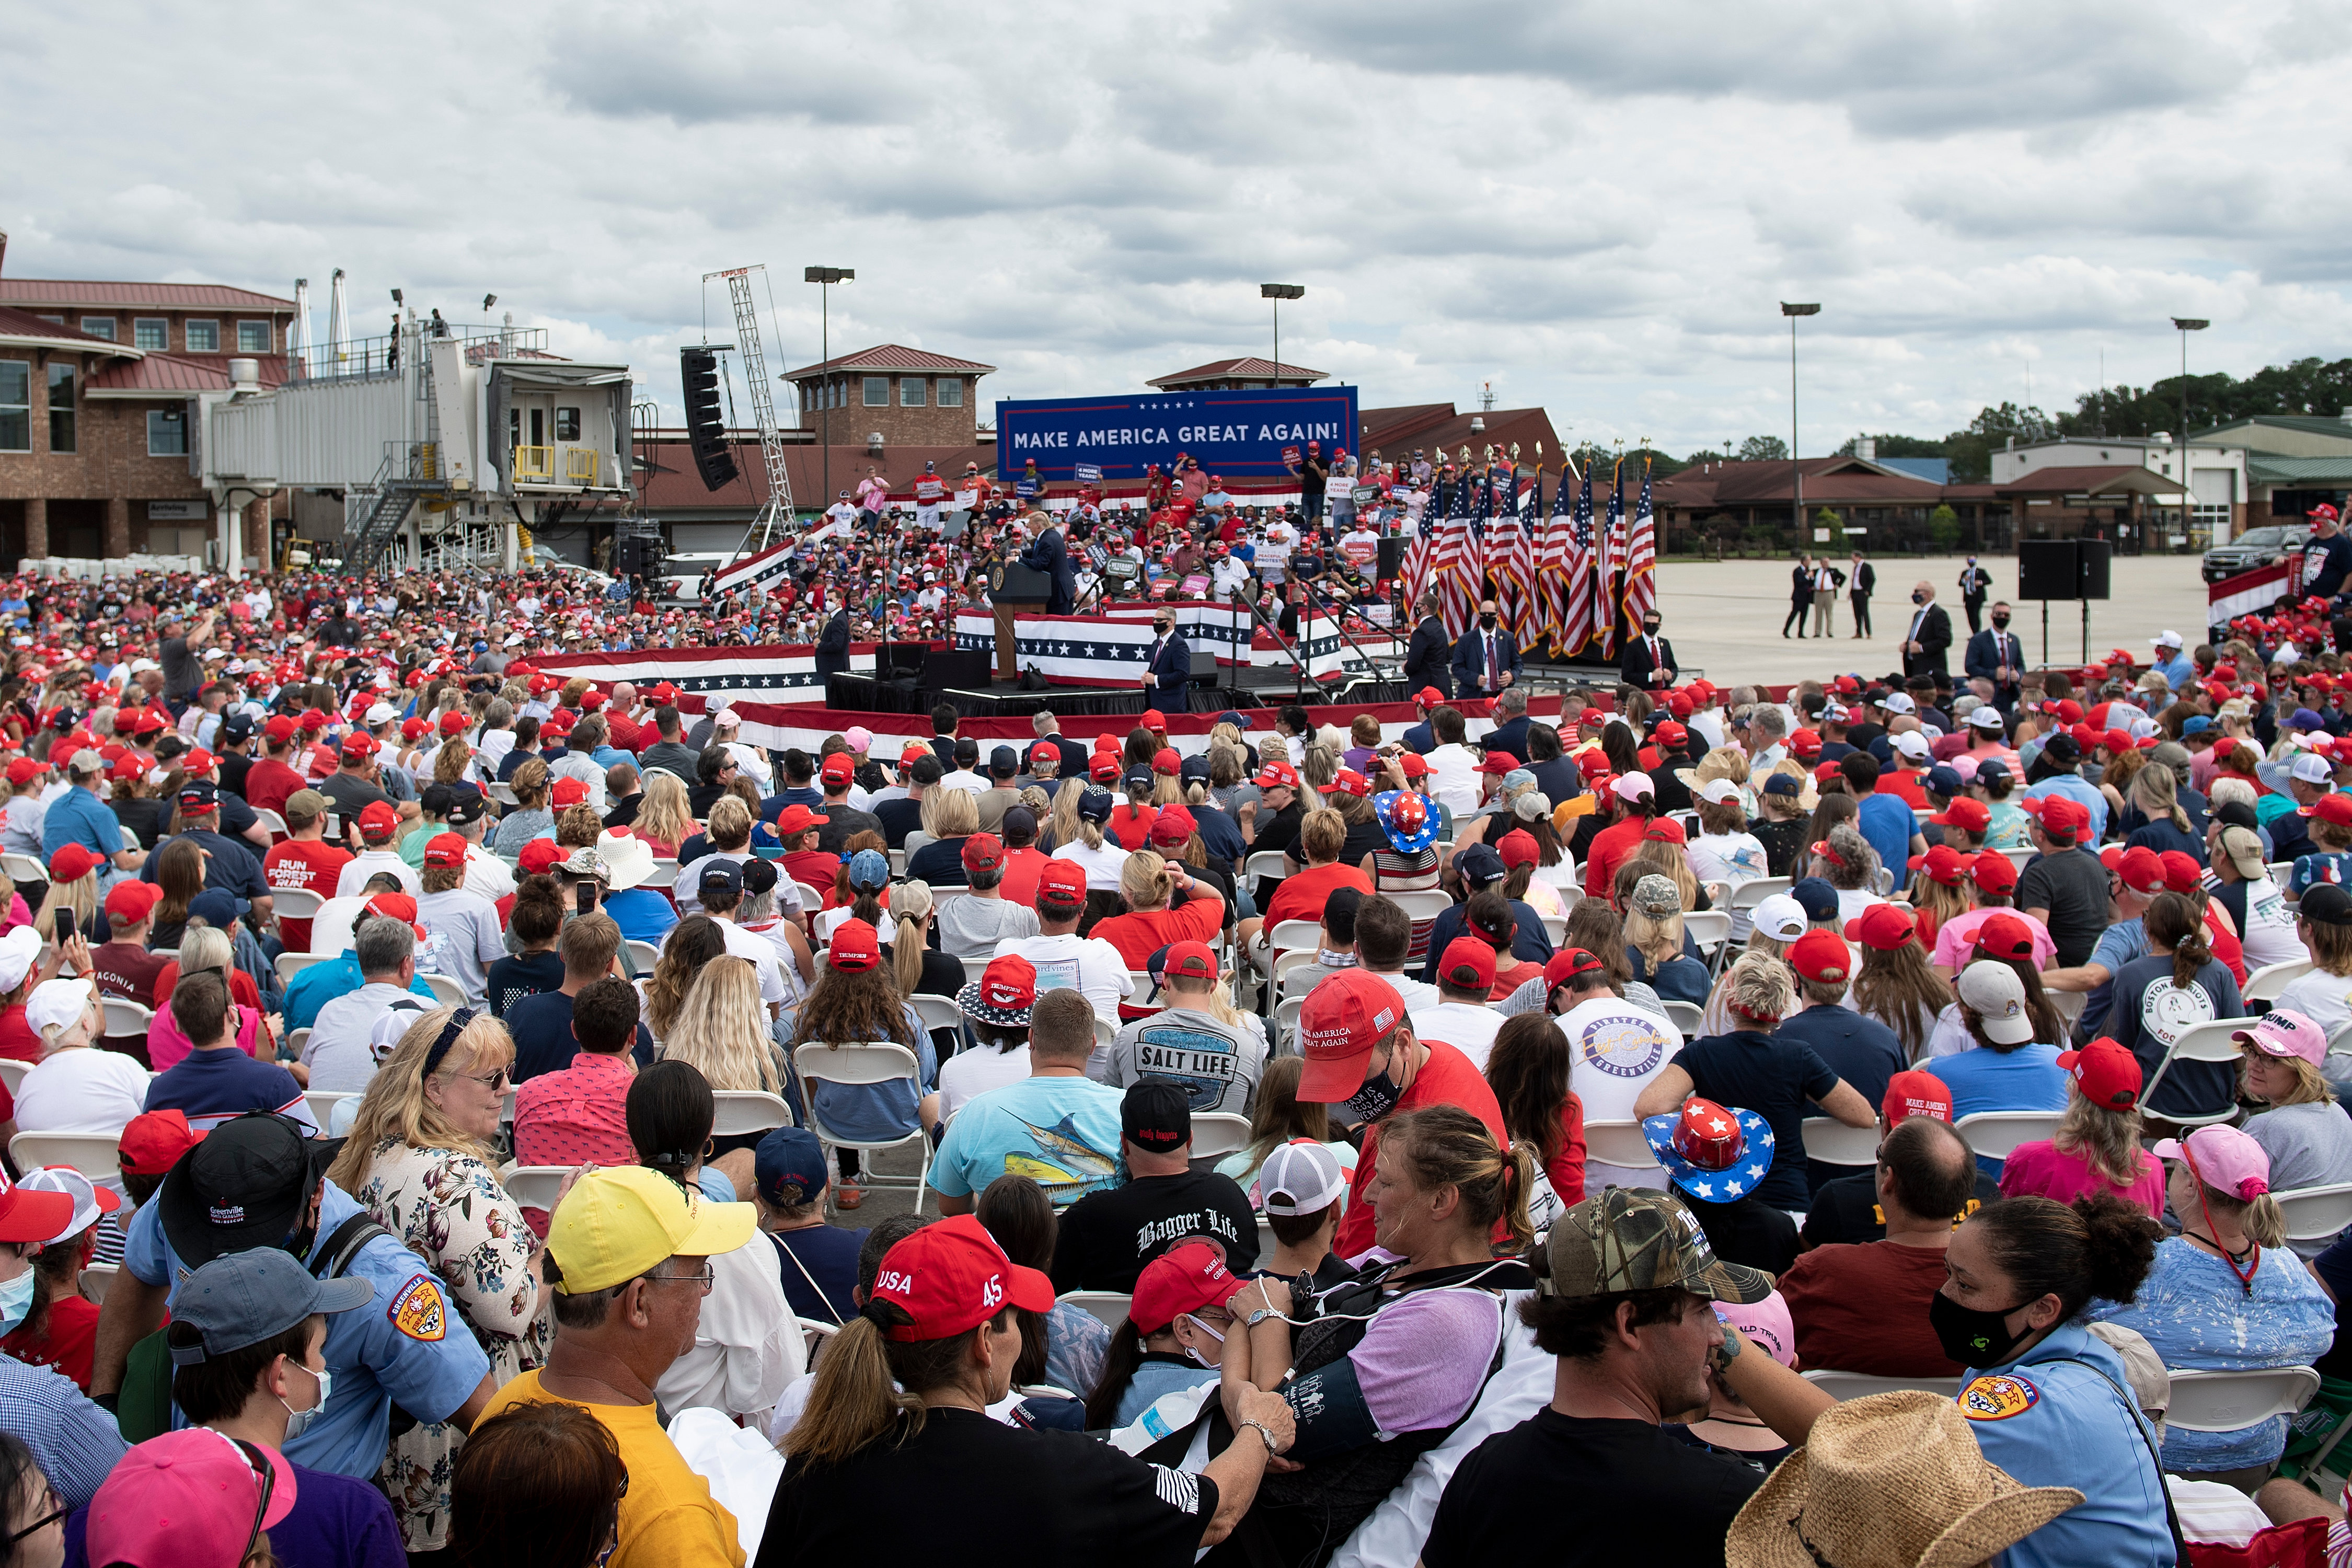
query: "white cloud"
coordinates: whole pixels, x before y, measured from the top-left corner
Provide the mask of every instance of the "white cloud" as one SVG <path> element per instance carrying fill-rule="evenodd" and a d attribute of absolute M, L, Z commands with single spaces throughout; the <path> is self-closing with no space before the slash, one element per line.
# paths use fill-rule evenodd
<path fill-rule="evenodd" d="M 2337 82 L 2352 22 L 2319 3 L 1927 0 L 1869 10 L 1811 0 L 1769 8 L 1708 0 L 1639 7 L 1509 0 L 1438 12 L 1390 0 L 1032 5 L 977 9 L 920 0 L 839 7 L 692 4 L 481 6 L 423 0 L 397 15 L 255 2 L 224 14 L 142 13 L 131 48 L 114 13 L 0 0 L 13 49 L 37 68 L 14 79 L 11 174 L 0 209 L 16 274 L 217 280 L 287 294 L 348 268 L 355 320 L 373 325 L 394 287 L 463 321 L 488 291 L 569 353 L 630 361 L 647 394 L 677 407 L 675 347 L 729 320 L 704 271 L 761 260 L 773 269 L 772 369 L 818 357 L 817 298 L 799 269 L 816 261 L 858 270 L 831 299 L 834 349 L 901 342 L 999 364 L 982 400 L 1117 391 L 1194 362 L 1272 350 L 1261 279 L 1308 286 L 1283 316 L 1284 355 L 1356 382 L 1369 405 L 1473 400 L 1487 380 L 1506 404 L 1542 403 L 1564 429 L 1690 448 L 1788 425 L 1787 333 L 1776 300 L 1822 300 L 1801 340 L 1806 450 L 1867 426 L 1938 435 L 2026 387 L 2053 408 L 2107 376 L 2143 384 L 2178 366 L 2169 313 L 2210 315 L 2192 363 L 2242 373 L 2293 356 L 2347 354 L 2352 220 L 2336 211 L 2352 114 Z M 65 61 L 108 60 L 106 111 Z"/>

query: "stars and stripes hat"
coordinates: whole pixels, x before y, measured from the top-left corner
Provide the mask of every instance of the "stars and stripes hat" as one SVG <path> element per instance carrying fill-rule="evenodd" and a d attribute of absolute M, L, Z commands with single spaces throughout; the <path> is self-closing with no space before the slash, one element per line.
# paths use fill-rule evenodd
<path fill-rule="evenodd" d="M 1644 1138 L 1676 1185 L 1703 1202 L 1731 1203 L 1746 1197 L 1759 1186 L 1772 1168 L 1775 1141 L 1769 1124 L 1757 1113 L 1693 1097 L 1678 1111 L 1652 1116 L 1642 1122 Z"/>

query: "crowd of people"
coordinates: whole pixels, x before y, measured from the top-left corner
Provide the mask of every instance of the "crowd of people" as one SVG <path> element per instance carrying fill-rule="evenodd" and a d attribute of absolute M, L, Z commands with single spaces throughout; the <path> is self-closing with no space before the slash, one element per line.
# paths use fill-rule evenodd
<path fill-rule="evenodd" d="M 898 756 L 853 727 L 808 752 L 749 744 L 730 711 L 536 668 L 570 643 L 660 635 L 541 581 L 110 580 L 0 589 L 15 642 L 0 693 L 0 1130 L 16 1139 L 0 1203 L 0 1564 L 738 1564 L 934 1547 L 940 1518 L 984 1518 L 987 1558 L 1121 1550 L 1170 1564 L 1570 1563 L 2164 1564 L 2197 1543 L 2352 1552 L 2319 1453 L 2352 1396 L 2337 1331 L 2352 1252 L 2298 1194 L 2352 1183 L 2343 1039 L 2352 1026 L 2352 676 L 2317 605 L 2067 672 L 1836 674 L 1779 692 L 1666 677 L 1537 701 L 1515 679 L 1475 718 L 1433 686 L 1402 733 L 1288 708 L 1218 714 L 1201 751 L 1154 713 L 1081 740 L 1042 713 L 1027 747 L 979 743 L 947 708 Z M 2166 1423 L 2178 1375 L 2311 1369 L 2324 1381 L 2306 1417 Z M 693 637 L 768 637 L 767 605 L 716 614 Z M 1568 1532 L 1528 1501 L 1590 1496 Z M 1892 1380 L 1865 1398 L 1806 1372 Z"/>

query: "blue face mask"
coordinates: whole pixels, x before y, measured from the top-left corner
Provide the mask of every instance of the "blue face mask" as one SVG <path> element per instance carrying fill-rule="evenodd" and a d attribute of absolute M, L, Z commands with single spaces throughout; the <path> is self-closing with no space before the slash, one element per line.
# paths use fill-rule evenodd
<path fill-rule="evenodd" d="M 5 1282 L 0 1282 L 0 1333 L 10 1332 L 24 1321 L 28 1313 L 36 1284 L 35 1269 L 28 1266 L 23 1272 Z"/>
<path fill-rule="evenodd" d="M 318 1395 L 312 1406 L 298 1411 L 288 1405 L 289 1415 L 284 1439 L 289 1443 L 309 1427 L 323 1410 L 331 1396 L 331 1374 L 329 1369 L 310 1369 L 306 1364 L 289 1361 L 289 1364 L 299 1367 L 315 1380 L 318 1385 Z"/>

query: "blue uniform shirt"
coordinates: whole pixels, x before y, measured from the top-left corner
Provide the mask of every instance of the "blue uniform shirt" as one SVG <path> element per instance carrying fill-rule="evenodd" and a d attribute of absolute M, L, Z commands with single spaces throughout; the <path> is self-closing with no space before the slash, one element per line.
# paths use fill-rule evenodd
<path fill-rule="evenodd" d="M 2153 1436 L 2132 1400 L 2121 1358 L 2079 1321 L 2062 1325 L 2012 1363 L 1976 1373 L 1963 1383 L 1958 1402 L 1985 1458 L 2025 1487 L 2068 1486 L 2084 1491 L 2086 1500 L 2008 1549 L 2002 1568 L 2168 1568 L 2175 1561 L 2163 1485 L 2150 1445 Z"/>
<path fill-rule="evenodd" d="M 345 1271 L 345 1277 L 368 1279 L 374 1285 L 374 1298 L 367 1307 L 329 1316 L 323 1355 L 332 1375 L 332 1398 L 310 1426 L 283 1447 L 289 1458 L 305 1466 L 364 1480 L 375 1476 L 388 1450 L 390 1411 L 395 1401 L 423 1424 L 445 1421 L 459 1409 L 490 1371 L 489 1361 L 423 1260 L 390 1236 L 368 1241 Z M 159 1204 L 142 1205 L 131 1222 L 122 1265 L 144 1283 L 176 1290 L 188 1270 L 169 1247 L 161 1226 Z M 362 1211 L 354 1200 L 331 1182 L 325 1186 L 317 1242 L 304 1263 L 314 1264 L 326 1240 L 343 1221 Z"/>
<path fill-rule="evenodd" d="M 77 843 L 105 859 L 110 859 L 124 848 L 121 827 L 110 808 L 87 789 L 75 785 L 47 805 L 42 819 L 42 847 L 44 859 L 55 856 L 67 843 Z"/>

